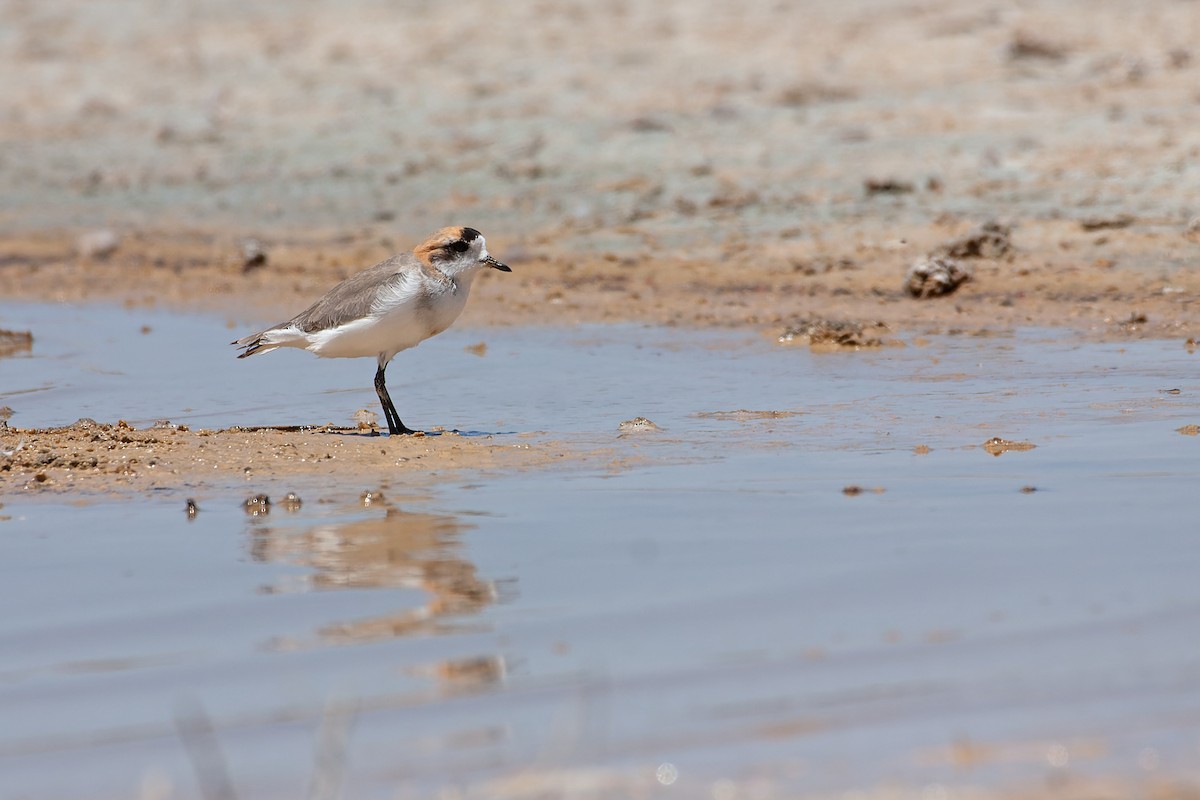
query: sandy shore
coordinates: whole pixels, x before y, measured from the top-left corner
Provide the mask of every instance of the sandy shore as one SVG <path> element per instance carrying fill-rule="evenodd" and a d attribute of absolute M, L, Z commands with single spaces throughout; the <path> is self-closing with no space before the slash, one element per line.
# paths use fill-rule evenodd
<path fill-rule="evenodd" d="M 489 238 L 489 247 L 514 267 L 513 275 L 487 274 L 478 282 L 461 324 L 509 325 L 631 321 L 670 325 L 750 327 L 773 333 L 797 321 L 814 318 L 884 323 L 893 329 L 925 332 L 963 328 L 1064 327 L 1090 339 L 1154 336 L 1184 340 L 1200 336 L 1200 272 L 1184 267 L 1152 269 L 1145 265 L 1166 243 L 1168 233 L 1128 230 L 1088 231 L 1079 222 L 1028 221 L 1011 232 L 1011 249 L 999 257 L 958 259 L 972 276 L 951 295 L 917 299 L 904 289 L 907 269 L 926 254 L 968 238 L 979 227 L 961 223 L 931 224 L 889 244 L 861 245 L 847 239 L 840 248 L 806 241 L 745 242 L 723 248 L 724 253 L 687 253 L 644 246 L 596 255 L 573 251 L 552 234 L 542 246 L 515 243 L 501 235 Z M 119 251 L 103 259 L 76 257 L 65 234 L 4 241 L 7 263 L 0 272 L 0 290 L 9 298 L 185 307 L 264 321 L 287 319 L 344 277 L 386 257 L 404 245 L 369 236 L 352 240 L 281 241 L 267 245 L 271 254 L 267 265 L 244 269 L 235 243 L 217 234 L 138 233 L 122 241 Z"/>
<path fill-rule="evenodd" d="M 166 424 L 140 429 L 123 422 L 111 424 L 82 420 L 68 427 L 44 429 L 0 428 L 0 494 L 89 494 L 137 491 L 166 491 L 173 495 L 183 491 L 231 490 L 244 486 L 248 492 L 266 482 L 273 486 L 283 479 L 300 485 L 318 485 L 345 472 L 344 464 L 352 464 L 353 479 L 369 483 L 377 477 L 406 478 L 412 485 L 437 480 L 439 475 L 465 469 L 480 471 L 546 467 L 580 458 L 580 448 L 541 439 L 534 444 L 525 437 L 506 437 L 504 442 L 489 436 L 467 437 L 443 431 L 404 437 L 381 437 L 374 431 L 327 427 L 308 429 L 198 429 Z"/>

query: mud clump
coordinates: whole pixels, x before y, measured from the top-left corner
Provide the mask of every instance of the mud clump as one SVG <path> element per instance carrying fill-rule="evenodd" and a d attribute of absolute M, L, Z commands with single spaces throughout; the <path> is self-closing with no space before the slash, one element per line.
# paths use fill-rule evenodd
<path fill-rule="evenodd" d="M 971 259 L 975 258 L 990 259 L 1000 258 L 1012 252 L 1014 248 L 1011 239 L 1011 226 L 993 220 L 983 224 L 962 236 L 951 240 L 934 249 L 929 255 L 930 258 L 941 257 L 953 259 Z"/>
<path fill-rule="evenodd" d="M 1008 440 L 998 437 L 994 437 L 983 443 L 982 447 L 993 456 L 998 457 L 1006 452 L 1015 451 L 1020 452 L 1035 449 L 1036 445 L 1027 441 L 1016 441 Z"/>
<path fill-rule="evenodd" d="M 953 259 L 941 256 L 931 256 L 919 260 L 911 266 L 906 275 L 904 287 L 908 294 L 917 299 L 924 299 L 951 294 L 963 284 L 971 279 L 971 272 L 966 266 Z"/>
<path fill-rule="evenodd" d="M 632 419 L 624 421 L 619 424 L 619 431 L 623 434 L 636 433 L 655 432 L 661 430 L 657 425 L 647 418 L 643 417 L 637 417 Z"/>
<path fill-rule="evenodd" d="M 255 517 L 264 516 L 270 513 L 271 502 L 268 496 L 264 494 L 259 494 L 246 500 L 243 505 L 243 509 L 248 516 Z"/>
<path fill-rule="evenodd" d="M 1149 321 L 1148 315 L 1139 311 L 1132 311 L 1128 318 L 1117 321 L 1116 326 L 1126 333 L 1136 333 L 1146 325 Z"/>
<path fill-rule="evenodd" d="M 0 473 L 36 472 L 42 474 L 47 468 L 74 471 L 107 471 L 115 473 L 130 474 L 143 467 L 151 468 L 158 464 L 151 454 L 160 439 L 155 430 L 136 431 L 123 421 L 113 425 L 100 425 L 89 419 L 81 419 L 72 426 L 44 431 L 28 431 L 6 427 L 1 428 Z M 45 483 L 47 478 L 39 478 L 38 483 Z M 135 456 L 127 454 L 136 450 Z"/>
<path fill-rule="evenodd" d="M 788 107 L 800 107 L 817 104 L 845 100 L 854 98 L 857 93 L 852 89 L 844 87 L 812 82 L 800 82 L 787 87 L 776 96 L 778 104 Z"/>
<path fill-rule="evenodd" d="M 870 178 L 864 181 L 864 190 L 867 196 L 909 194 L 915 192 L 915 185 L 911 182 L 893 178 Z"/>
<path fill-rule="evenodd" d="M 353 417 L 357 429 L 361 431 L 373 431 L 378 429 L 378 414 L 372 410 L 366 409 L 360 409 L 354 413 Z"/>
<path fill-rule="evenodd" d="M 1042 38 L 1027 31 L 1017 31 L 1014 35 L 1007 48 L 1007 56 L 1010 61 L 1032 60 L 1061 61 L 1066 57 L 1069 51 L 1065 45 Z"/>
<path fill-rule="evenodd" d="M 1133 215 L 1123 213 L 1109 216 L 1092 216 L 1080 220 L 1080 227 L 1085 231 L 1094 231 L 1118 229 L 1129 227 L 1135 223 L 1136 219 Z"/>
<path fill-rule="evenodd" d="M 698 412 L 694 416 L 705 419 L 725 420 L 743 422 L 747 421 L 780 419 L 799 415 L 800 412 L 792 411 L 768 410 L 755 410 L 739 409 L 731 411 Z"/>
<path fill-rule="evenodd" d="M 847 485 L 842 489 L 842 493 L 847 496 L 859 496 L 866 493 L 882 494 L 886 492 L 885 487 L 870 487 L 868 488 L 857 485 Z"/>
<path fill-rule="evenodd" d="M 883 322 L 863 323 L 844 320 L 813 319 L 801 321 L 785 329 L 778 337 L 778 342 L 782 344 L 805 344 L 814 349 L 857 349 L 882 347 L 884 341 L 879 334 L 889 329 Z"/>
<path fill-rule="evenodd" d="M 824 256 L 808 259 L 794 259 L 791 264 L 793 271 L 808 276 L 826 274 L 836 271 L 852 271 L 860 269 L 858 263 L 849 258 L 843 257 L 833 258 Z"/>
<path fill-rule="evenodd" d="M 1014 250 L 1011 238 L 1011 226 L 995 221 L 988 221 L 964 235 L 951 240 L 935 248 L 911 266 L 906 274 L 904 288 L 914 298 L 923 299 L 951 294 L 972 277 L 971 270 L 960 261 L 967 259 L 997 259 L 1009 254 Z"/>

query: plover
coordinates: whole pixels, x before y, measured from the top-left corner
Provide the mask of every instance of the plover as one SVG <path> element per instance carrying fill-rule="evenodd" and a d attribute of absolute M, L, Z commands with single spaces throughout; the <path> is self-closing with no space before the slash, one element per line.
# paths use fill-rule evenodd
<path fill-rule="evenodd" d="M 243 350 L 238 359 L 284 347 L 302 348 L 322 357 L 377 357 L 374 385 L 392 435 L 415 433 L 402 423 L 385 386 L 385 370 L 392 357 L 447 329 L 463 311 L 474 278 L 482 269 L 490 267 L 508 273 L 511 269 L 488 254 L 482 234 L 470 227 L 443 227 L 409 253 L 394 256 L 341 282 L 306 310 L 285 322 L 231 343 Z"/>

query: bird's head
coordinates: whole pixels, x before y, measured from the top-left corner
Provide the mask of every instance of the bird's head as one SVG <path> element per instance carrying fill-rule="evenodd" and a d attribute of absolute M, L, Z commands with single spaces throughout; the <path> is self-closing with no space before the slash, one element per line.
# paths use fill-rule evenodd
<path fill-rule="evenodd" d="M 489 267 L 504 272 L 512 272 L 508 266 L 492 257 L 487 251 L 484 237 L 478 230 L 468 227 L 453 226 L 440 229 L 412 251 L 417 258 L 450 274 L 455 274 L 482 268 Z"/>

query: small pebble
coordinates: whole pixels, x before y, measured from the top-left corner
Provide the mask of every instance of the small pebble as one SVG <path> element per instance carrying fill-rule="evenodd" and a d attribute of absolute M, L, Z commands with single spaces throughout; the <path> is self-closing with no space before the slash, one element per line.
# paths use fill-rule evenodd
<path fill-rule="evenodd" d="M 883 494 L 887 491 L 885 487 L 872 487 L 868 488 L 857 485 L 848 485 L 842 490 L 845 495 L 850 496 L 857 496 L 869 492 L 876 494 Z"/>
<path fill-rule="evenodd" d="M 1134 224 L 1137 220 L 1132 214 L 1120 213 L 1108 216 L 1102 215 L 1090 216 L 1080 220 L 1080 225 L 1083 231 L 1094 231 L 1125 228 Z"/>
<path fill-rule="evenodd" d="M 915 191 L 915 186 L 912 182 L 888 177 L 890 178 L 871 178 L 864 181 L 864 192 L 869 196 L 883 194 L 894 195 L 911 193 Z"/>

